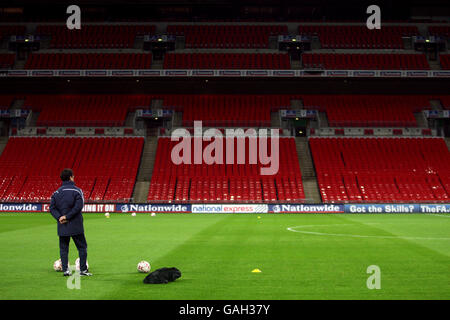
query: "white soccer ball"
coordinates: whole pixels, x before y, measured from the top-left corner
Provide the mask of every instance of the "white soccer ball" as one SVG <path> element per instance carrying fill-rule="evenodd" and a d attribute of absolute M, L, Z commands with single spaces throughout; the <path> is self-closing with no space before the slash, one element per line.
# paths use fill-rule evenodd
<path fill-rule="evenodd" d="M 136 213 L 134 212 L 130 215 L 134 217 L 136 216 Z"/>
<path fill-rule="evenodd" d="M 110 214 L 111 213 L 107 212 L 105 213 L 105 217 L 109 218 Z"/>
<path fill-rule="evenodd" d="M 140 261 L 137 266 L 137 270 L 142 273 L 146 273 L 150 272 L 151 268 L 150 263 L 146 261 Z"/>
<path fill-rule="evenodd" d="M 53 269 L 58 272 L 62 272 L 62 263 L 61 259 L 59 259 L 55 261 L 53 265 Z"/>
<path fill-rule="evenodd" d="M 153 217 L 157 215 L 153 212 L 154 213 L 151 213 L 152 218 Z"/>
<path fill-rule="evenodd" d="M 76 271 L 80 271 L 80 260 L 78 257 L 75 262 L 75 267 Z M 88 269 L 89 268 L 88 261 L 86 261 L 86 265 Z"/>

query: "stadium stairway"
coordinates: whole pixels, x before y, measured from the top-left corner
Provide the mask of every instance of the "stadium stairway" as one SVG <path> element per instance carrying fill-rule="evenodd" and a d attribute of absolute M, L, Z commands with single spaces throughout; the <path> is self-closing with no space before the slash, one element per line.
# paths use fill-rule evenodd
<path fill-rule="evenodd" d="M 427 57 L 428 63 L 429 65 L 431 70 L 439 70 L 441 69 L 440 62 L 437 60 L 432 60 L 428 58 Z"/>
<path fill-rule="evenodd" d="M 303 101 L 301 100 L 292 99 L 291 102 L 291 108 L 294 110 L 301 110 L 303 107 Z"/>
<path fill-rule="evenodd" d="M 182 112 L 174 112 L 172 120 L 172 127 L 177 128 L 182 126 Z"/>
<path fill-rule="evenodd" d="M 296 137 L 295 139 L 298 158 L 299 160 L 302 176 L 302 180 L 304 189 L 306 202 L 315 203 L 320 203 L 321 199 L 318 186 L 311 153 L 309 147 L 308 138 L 304 137 Z"/>
<path fill-rule="evenodd" d="M 163 100 L 159 99 L 153 99 L 151 102 L 151 109 L 153 110 L 162 109 L 163 107 Z"/>
<path fill-rule="evenodd" d="M 150 182 L 153 170 L 155 160 L 158 137 L 147 137 L 144 146 L 137 178 L 133 194 L 133 201 L 142 203 L 147 201 L 147 198 L 149 190 Z"/>
<path fill-rule="evenodd" d="M 318 117 L 319 127 L 329 127 L 327 115 L 325 112 L 319 112 Z"/>
<path fill-rule="evenodd" d="M 280 113 L 278 112 L 271 112 L 271 127 L 273 128 L 277 128 L 281 127 L 281 122 Z"/>
<path fill-rule="evenodd" d="M 23 107 L 25 100 L 23 99 L 15 99 L 12 104 L 10 110 L 21 109 Z"/>
<path fill-rule="evenodd" d="M 1 155 L 8 141 L 8 137 L 6 136 L 7 137 L 2 136 L 1 138 L 0 136 L 0 155 Z"/>
<path fill-rule="evenodd" d="M 430 100 L 430 106 L 431 106 L 433 110 L 443 110 L 440 100 L 435 99 L 431 99 L 433 100 Z"/>
<path fill-rule="evenodd" d="M 39 117 L 39 112 L 35 111 L 30 111 L 30 114 L 27 120 L 26 126 L 29 127 L 36 127 L 37 125 L 37 120 Z"/>
<path fill-rule="evenodd" d="M 291 59 L 291 69 L 295 69 L 298 70 L 303 68 L 301 60 L 295 60 Z"/>
<path fill-rule="evenodd" d="M 413 114 L 417 122 L 418 127 L 423 128 L 428 128 L 428 122 L 423 113 L 422 112 L 418 112 Z"/>
<path fill-rule="evenodd" d="M 134 128 L 135 127 L 136 113 L 137 112 L 128 112 L 127 115 L 125 122 L 125 126 Z"/>

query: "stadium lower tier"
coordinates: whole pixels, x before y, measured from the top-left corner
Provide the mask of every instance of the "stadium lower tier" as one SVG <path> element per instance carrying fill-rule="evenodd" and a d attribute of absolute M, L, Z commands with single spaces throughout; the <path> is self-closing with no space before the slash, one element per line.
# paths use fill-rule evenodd
<path fill-rule="evenodd" d="M 309 141 L 317 176 L 320 192 L 323 202 L 368 202 L 447 202 L 450 198 L 450 154 L 444 140 L 439 138 L 311 138 Z"/>
<path fill-rule="evenodd" d="M 167 53 L 164 59 L 164 69 L 291 69 L 289 54 L 276 53 L 272 54 L 239 53 Z"/>
<path fill-rule="evenodd" d="M 59 176 L 62 169 L 69 167 L 74 170 L 76 184 L 83 190 L 85 201 L 128 201 L 132 196 L 134 186 L 144 142 L 144 138 L 56 138 L 40 137 L 30 138 L 12 137 L 8 142 L 0 158 L 0 200 L 8 202 L 48 202 L 52 194 L 61 184 Z"/>
<path fill-rule="evenodd" d="M 272 159 L 271 164 L 264 164 L 260 157 L 253 162 L 249 159 L 249 154 L 258 154 L 253 152 L 249 153 L 250 143 L 246 138 L 245 147 L 239 148 L 237 137 L 232 139 L 231 143 L 224 149 L 222 154 L 223 164 L 206 164 L 204 160 L 202 164 L 194 164 L 194 152 L 190 156 L 190 164 L 183 163 L 175 164 L 172 157 L 172 150 L 179 143 L 168 138 L 159 138 L 154 168 L 148 196 L 148 201 L 157 202 L 233 202 L 239 203 L 246 202 L 302 202 L 305 198 L 294 138 L 279 138 L 279 157 L 271 146 L 272 140 L 266 140 L 262 142 L 268 146 L 268 154 Z M 279 162 L 278 170 L 272 175 L 262 175 L 262 168 L 270 167 L 275 161 Z M 238 164 L 238 153 L 245 151 L 242 164 Z M 203 142 L 202 149 L 204 155 L 211 142 Z M 194 139 L 190 140 L 189 146 L 194 150 Z M 261 138 L 257 138 L 259 151 L 260 146 Z M 233 161 L 224 161 L 229 157 Z M 224 148 L 227 142 L 223 141 Z M 233 151 L 229 149 L 232 145 Z"/>
<path fill-rule="evenodd" d="M 349 54 L 319 53 L 308 53 L 302 55 L 302 63 L 305 68 L 319 68 L 341 70 L 353 69 L 358 70 L 426 70 L 431 69 L 424 54 L 359 54 L 355 53 Z"/>
<path fill-rule="evenodd" d="M 13 67 L 15 59 L 15 55 L 13 54 L 0 54 L 0 69 L 10 69 Z"/>

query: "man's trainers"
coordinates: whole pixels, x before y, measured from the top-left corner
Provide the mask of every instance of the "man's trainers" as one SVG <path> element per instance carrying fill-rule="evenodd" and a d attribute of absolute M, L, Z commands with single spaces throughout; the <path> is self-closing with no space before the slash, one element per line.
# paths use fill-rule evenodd
<path fill-rule="evenodd" d="M 72 274 L 70 270 L 66 270 L 63 274 L 63 276 L 67 277 L 65 276 L 71 276 Z"/>
<path fill-rule="evenodd" d="M 80 271 L 80 276 L 92 276 L 92 274 L 87 271 L 89 270 L 84 270 L 86 271 Z"/>

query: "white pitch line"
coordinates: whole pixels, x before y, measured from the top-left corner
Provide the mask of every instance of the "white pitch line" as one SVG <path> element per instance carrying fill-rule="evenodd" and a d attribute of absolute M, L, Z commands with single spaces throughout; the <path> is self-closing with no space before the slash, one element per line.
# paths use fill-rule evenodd
<path fill-rule="evenodd" d="M 430 215 L 437 216 L 441 217 L 450 218 L 450 215 L 435 214 L 428 214 Z"/>
<path fill-rule="evenodd" d="M 450 240 L 450 238 L 423 237 L 414 237 L 392 236 L 378 236 L 350 234 L 327 233 L 320 232 L 306 231 L 294 230 L 297 228 L 313 227 L 322 226 L 334 226 L 355 225 L 353 224 L 336 224 L 332 225 L 308 225 L 289 227 L 287 229 L 288 231 L 307 234 L 326 236 L 352 237 L 355 238 L 368 238 L 391 239 L 395 239 L 418 240 Z"/>

